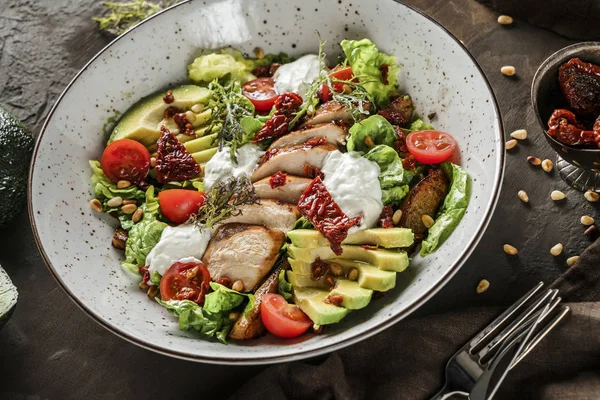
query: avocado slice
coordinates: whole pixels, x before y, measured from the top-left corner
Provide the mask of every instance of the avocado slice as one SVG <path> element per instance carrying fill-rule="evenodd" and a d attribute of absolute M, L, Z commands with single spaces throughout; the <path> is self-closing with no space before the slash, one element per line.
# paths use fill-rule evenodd
<path fill-rule="evenodd" d="M 209 135 L 203 137 L 199 137 L 188 141 L 184 143 L 184 147 L 191 153 L 195 153 L 212 148 L 216 148 L 218 143 L 216 139 L 217 137 L 217 133 Z"/>
<path fill-rule="evenodd" d="M 302 311 L 307 314 L 310 319 L 317 325 L 324 325 L 336 323 L 342 320 L 350 311 L 346 308 L 336 306 L 332 304 L 325 303 L 325 298 L 329 295 L 329 291 L 310 288 L 297 288 L 295 287 L 293 291 L 294 297 L 294 303 L 299 306 Z"/>
<path fill-rule="evenodd" d="M 194 158 L 196 162 L 200 164 L 205 163 L 211 159 L 216 153 L 218 150 L 217 146 L 209 149 L 200 151 L 195 153 L 192 153 L 192 157 Z"/>
<path fill-rule="evenodd" d="M 4 326 L 9 319 L 13 312 L 17 303 L 18 293 L 16 288 L 13 284 L 8 275 L 4 269 L 0 268 L 0 329 Z"/>
<path fill-rule="evenodd" d="M 309 248 L 302 248 L 292 245 L 288 246 L 288 255 L 296 260 L 311 263 L 318 259 L 325 260 L 330 260 L 336 258 L 340 258 L 361 261 L 363 261 L 377 267 L 382 270 L 391 271 L 402 272 L 408 267 L 409 261 L 408 255 L 405 251 L 401 251 L 382 249 L 368 249 L 361 246 L 351 245 L 341 245 L 343 252 L 341 256 L 337 256 L 328 246 Z"/>
<path fill-rule="evenodd" d="M 324 279 L 313 280 L 310 275 L 302 275 L 292 271 L 287 270 L 287 278 L 289 282 L 294 288 L 298 287 L 299 288 L 316 288 L 324 290 L 328 290 L 328 286 Z"/>
<path fill-rule="evenodd" d="M 369 289 L 361 288 L 357 282 L 344 279 L 338 279 L 334 288 L 329 294 L 329 296 L 342 296 L 343 298 L 341 306 L 351 310 L 355 310 L 363 308 L 367 306 L 371 299 L 373 291 Z"/>
<path fill-rule="evenodd" d="M 189 110 L 194 104 L 206 104 L 211 96 L 211 91 L 203 87 L 192 85 L 185 85 L 172 89 L 174 100 L 171 104 L 167 104 L 163 101 L 164 91 L 145 97 L 126 111 L 115 127 L 109 139 L 108 143 L 121 139 L 132 139 L 140 142 L 146 146 L 155 144 L 160 135 L 159 124 L 163 120 L 165 110 L 169 107 L 173 106 L 185 111 Z M 193 121 L 195 124 L 200 122 Z"/>
<path fill-rule="evenodd" d="M 414 235 L 410 229 L 402 228 L 375 228 L 357 231 L 349 234 L 342 243 L 344 244 L 360 244 L 375 245 L 387 248 L 397 248 L 408 247 L 412 245 L 414 241 Z M 288 232 L 287 235 L 295 246 L 302 247 L 310 247 L 329 246 L 328 240 L 316 230 L 308 229 L 296 229 Z"/>

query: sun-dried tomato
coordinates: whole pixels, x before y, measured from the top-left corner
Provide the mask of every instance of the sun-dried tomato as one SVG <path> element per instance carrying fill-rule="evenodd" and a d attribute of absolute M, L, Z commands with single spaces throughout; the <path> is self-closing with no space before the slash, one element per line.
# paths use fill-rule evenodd
<path fill-rule="evenodd" d="M 382 82 L 385 84 L 383 85 L 388 85 L 388 78 L 389 68 L 388 64 L 381 64 L 379 68 L 382 75 Z"/>
<path fill-rule="evenodd" d="M 230 278 L 226 277 L 222 277 L 222 278 L 216 280 L 215 283 L 222 285 L 228 288 L 231 288 L 232 286 L 232 281 Z"/>
<path fill-rule="evenodd" d="M 171 181 L 184 181 L 195 177 L 200 174 L 201 168 L 188 151 L 166 127 L 161 126 L 161 135 L 157 143 L 157 162 L 156 167 L 157 179 L 160 183 Z"/>
<path fill-rule="evenodd" d="M 253 141 L 254 143 L 258 143 L 277 138 L 287 134 L 289 130 L 289 124 L 302 104 L 302 98 L 298 95 L 294 93 L 285 93 L 277 97 L 274 104 L 276 110 L 273 115 L 257 133 Z"/>
<path fill-rule="evenodd" d="M 336 255 L 341 255 L 343 251 L 341 244 L 348 234 L 348 230 L 352 227 L 359 224 L 363 217 L 362 214 L 356 217 L 351 218 L 346 215 L 335 201 L 325 186 L 320 177 L 316 177 L 309 185 L 302 195 L 298 203 L 298 209 L 330 243 L 331 248 Z"/>
<path fill-rule="evenodd" d="M 571 109 L 579 116 L 587 116 L 596 117 L 600 112 L 600 66 L 584 62 L 578 58 L 573 58 L 559 67 L 558 77 L 560 88 Z"/>
<path fill-rule="evenodd" d="M 189 136 L 195 136 L 195 131 L 192 124 L 191 124 L 187 118 L 186 113 L 178 113 L 173 116 L 173 120 L 179 129 L 179 133 Z"/>
<path fill-rule="evenodd" d="M 406 143 L 406 136 L 402 130 L 399 126 L 395 126 L 395 131 L 397 138 L 397 139 L 394 143 L 394 147 L 397 152 L 402 153 L 407 153 L 408 149 Z"/>
<path fill-rule="evenodd" d="M 310 178 L 314 178 L 319 177 L 324 180 L 324 174 L 320 169 L 309 164 L 305 164 L 304 169 L 303 167 L 304 173 L 304 175 Z"/>
<path fill-rule="evenodd" d="M 329 304 L 340 307 L 344 300 L 343 295 L 329 295 L 324 299 L 324 303 Z"/>
<path fill-rule="evenodd" d="M 257 78 L 266 77 L 272 77 L 280 66 L 282 65 L 278 63 L 273 63 L 269 65 L 259 66 L 252 70 L 252 74 L 256 76 Z"/>
<path fill-rule="evenodd" d="M 166 108 L 164 114 L 164 118 L 167 119 L 173 118 L 173 116 L 179 113 L 181 113 L 181 111 L 178 107 L 172 106 Z"/>
<path fill-rule="evenodd" d="M 142 277 L 142 281 L 145 285 L 146 284 L 149 282 L 150 278 L 149 267 L 147 266 L 138 266 L 138 269 L 139 273 Z"/>
<path fill-rule="evenodd" d="M 392 218 L 394 212 L 392 207 L 390 206 L 384 206 L 379 218 L 379 225 L 383 228 L 393 228 L 393 222 Z"/>
<path fill-rule="evenodd" d="M 168 90 L 164 96 L 163 97 L 163 102 L 167 104 L 170 104 L 174 102 L 174 98 L 173 94 L 171 90 Z"/>
<path fill-rule="evenodd" d="M 270 177 L 269 182 L 272 189 L 283 186 L 286 184 L 287 174 L 281 171 L 278 171 Z"/>
<path fill-rule="evenodd" d="M 416 160 L 412 154 L 408 154 L 402 161 L 402 164 L 405 169 L 413 171 L 416 167 L 417 160 L 416 162 Z"/>
<path fill-rule="evenodd" d="M 587 146 L 591 145 L 596 146 L 594 131 L 588 131 L 578 122 L 576 116 L 571 111 L 564 109 L 556 109 L 552 114 L 548 122 L 548 134 L 558 140 L 558 141 L 567 145 L 578 146 Z"/>
<path fill-rule="evenodd" d="M 329 269 L 329 263 L 327 263 L 323 261 L 319 258 L 316 259 L 311 265 L 311 279 L 316 281 L 323 277 L 328 273 Z"/>

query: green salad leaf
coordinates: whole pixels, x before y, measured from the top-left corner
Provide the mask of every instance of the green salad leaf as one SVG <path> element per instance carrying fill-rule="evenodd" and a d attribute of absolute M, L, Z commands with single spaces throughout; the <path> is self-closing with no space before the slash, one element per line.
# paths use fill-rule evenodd
<path fill-rule="evenodd" d="M 425 122 L 421 119 L 417 118 L 409 125 L 408 130 L 412 131 L 433 130 L 435 129 L 432 125 Z"/>
<path fill-rule="evenodd" d="M 209 337 L 215 337 L 223 343 L 227 343 L 226 338 L 231 329 L 233 324 L 228 318 L 231 311 L 239 306 L 247 299 L 248 303 L 245 308 L 245 312 L 253 306 L 255 300 L 253 295 L 237 292 L 219 284 L 212 282 L 210 284 L 213 292 L 206 295 L 203 307 L 189 300 L 173 300 L 163 301 L 157 298 L 158 302 L 169 310 L 169 312 L 179 318 L 179 329 L 183 330 L 194 329 L 204 336 Z"/>
<path fill-rule="evenodd" d="M 220 79 L 225 78 L 227 74 L 231 80 L 236 80 L 242 83 L 252 80 L 256 78 L 245 64 L 236 60 L 231 54 L 224 54 L 212 53 L 197 57 L 188 67 L 189 78 L 196 83 L 202 83 L 207 84 L 216 79 Z"/>
<path fill-rule="evenodd" d="M 286 276 L 285 277 L 286 271 L 285 270 L 281 270 L 278 277 L 278 293 L 282 296 L 289 302 L 292 298 L 292 285 L 287 281 Z"/>
<path fill-rule="evenodd" d="M 162 276 L 157 271 L 153 271 L 150 278 L 150 282 L 157 287 L 160 286 L 160 282 L 162 278 Z"/>
<path fill-rule="evenodd" d="M 303 216 L 299 218 L 298 218 L 294 224 L 292 229 L 314 229 L 314 227 L 312 223 L 307 219 Z"/>
<path fill-rule="evenodd" d="M 238 50 L 231 48 L 226 48 L 222 50 L 222 53 L 231 55 L 235 60 L 244 64 L 246 68 L 250 71 L 258 67 L 270 65 L 273 63 L 286 64 L 295 60 L 287 54 L 283 52 L 276 54 L 267 54 L 260 58 L 247 58 Z"/>
<path fill-rule="evenodd" d="M 365 152 L 369 151 L 369 147 L 365 141 L 371 141 L 377 145 L 381 144 L 393 147 L 397 137 L 394 127 L 383 117 L 380 115 L 373 115 L 365 119 L 356 123 L 350 128 L 346 146 L 348 151 L 356 151 Z M 366 138 L 370 136 L 370 140 Z"/>
<path fill-rule="evenodd" d="M 361 77 L 361 82 L 367 91 L 374 100 L 378 108 L 385 107 L 389 102 L 389 96 L 398 90 L 397 77 L 400 71 L 400 67 L 396 64 L 396 58 L 379 51 L 377 47 L 368 39 L 360 40 L 343 40 L 340 45 L 355 76 L 365 76 L 364 83 Z M 382 65 L 387 65 L 387 75 L 381 72 L 386 68 Z"/>
<path fill-rule="evenodd" d="M 145 192 L 135 185 L 132 185 L 126 188 L 119 189 L 116 185 L 106 177 L 102 170 L 100 162 L 96 160 L 90 160 L 89 163 L 92 169 L 92 173 L 91 180 L 95 197 L 96 198 L 101 201 L 104 207 L 104 211 L 107 211 L 106 201 L 118 196 L 124 199 L 134 199 L 140 201 L 144 200 L 146 195 Z"/>
<path fill-rule="evenodd" d="M 447 239 L 456 227 L 462 218 L 466 210 L 468 204 L 470 188 L 470 180 L 468 175 L 462 167 L 449 162 L 445 162 L 440 165 L 450 179 L 450 189 L 439 211 L 434 224 L 429 230 L 426 238 L 422 243 L 420 255 L 425 256 L 436 250 L 443 241 Z"/>
<path fill-rule="evenodd" d="M 385 145 L 378 145 L 370 149 L 364 157 L 371 161 L 376 162 L 380 168 L 379 180 L 382 191 L 382 201 L 384 205 L 399 204 L 402 199 L 407 195 L 410 189 L 409 185 L 414 177 L 414 173 L 408 170 L 404 169 L 401 159 L 396 151 L 392 147 Z"/>

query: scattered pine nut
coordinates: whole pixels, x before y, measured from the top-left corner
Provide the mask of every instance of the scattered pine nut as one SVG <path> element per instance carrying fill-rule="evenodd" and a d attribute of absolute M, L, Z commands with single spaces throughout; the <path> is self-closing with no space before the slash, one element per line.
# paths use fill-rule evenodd
<path fill-rule="evenodd" d="M 576 264 L 579 260 L 580 256 L 572 256 L 574 257 L 569 257 L 566 261 L 568 266 L 571 267 Z"/>
<path fill-rule="evenodd" d="M 357 268 L 353 268 L 349 271 L 348 275 L 348 279 L 352 281 L 356 281 L 358 278 L 359 272 Z"/>
<path fill-rule="evenodd" d="M 581 217 L 581 224 L 588 226 L 593 225 L 595 221 L 594 218 L 593 218 L 589 216 L 585 215 Z"/>
<path fill-rule="evenodd" d="M 94 199 L 90 201 L 90 206 L 92 209 L 93 210 L 97 212 L 102 212 L 103 210 L 103 208 L 101 203 L 98 199 Z"/>
<path fill-rule="evenodd" d="M 241 314 L 240 312 L 231 312 L 228 317 L 231 322 L 235 322 L 240 318 Z"/>
<path fill-rule="evenodd" d="M 485 279 L 482 279 L 477 286 L 476 290 L 477 294 L 480 294 L 488 290 L 488 289 L 490 285 L 489 281 Z"/>
<path fill-rule="evenodd" d="M 364 139 L 364 141 L 365 145 L 369 148 L 371 148 L 375 146 L 375 144 L 371 136 L 366 136 Z"/>
<path fill-rule="evenodd" d="M 154 298 L 158 293 L 158 288 L 154 285 L 150 286 L 149 287 L 147 293 L 148 296 L 152 298 Z"/>
<path fill-rule="evenodd" d="M 191 123 L 195 122 L 196 118 L 196 115 L 191 111 L 186 111 L 185 114 L 186 119 Z"/>
<path fill-rule="evenodd" d="M 545 172 L 549 173 L 551 172 L 553 168 L 553 164 L 551 160 L 547 159 L 544 159 L 541 164 L 542 168 Z"/>
<path fill-rule="evenodd" d="M 506 150 L 509 150 L 513 148 L 517 145 L 517 140 L 515 139 L 510 139 L 512 140 L 508 140 L 505 144 Z"/>
<path fill-rule="evenodd" d="M 134 199 L 126 199 L 122 201 L 123 206 L 124 205 L 133 204 L 137 204 L 137 201 Z"/>
<path fill-rule="evenodd" d="M 509 25 L 513 23 L 513 18 L 507 15 L 500 15 L 497 20 L 498 23 L 502 25 Z"/>
<path fill-rule="evenodd" d="M 513 76 L 516 74 L 516 70 L 514 66 L 503 66 L 500 71 L 503 74 L 506 76 Z"/>
<path fill-rule="evenodd" d="M 513 256 L 518 254 L 518 249 L 513 246 L 509 244 L 504 244 L 503 248 L 505 253 L 509 255 Z"/>
<path fill-rule="evenodd" d="M 126 188 L 130 186 L 131 186 L 131 182 L 127 180 L 119 180 L 117 183 L 117 188 L 122 189 Z"/>
<path fill-rule="evenodd" d="M 550 249 L 550 254 L 553 256 L 558 256 L 562 253 L 563 249 L 563 245 L 560 243 L 558 243 Z"/>
<path fill-rule="evenodd" d="M 520 130 L 516 130 L 510 134 L 511 137 L 515 139 L 521 140 L 525 140 L 526 139 L 528 134 L 527 130 L 523 129 L 518 129 Z"/>
<path fill-rule="evenodd" d="M 240 292 L 244 290 L 244 285 L 242 281 L 240 280 L 238 280 L 234 282 L 232 286 L 232 290 Z"/>
<path fill-rule="evenodd" d="M 402 210 L 399 209 L 395 211 L 392 217 L 393 224 L 398 226 L 402 217 Z"/>
<path fill-rule="evenodd" d="M 256 47 L 253 51 L 255 55 L 258 59 L 260 59 L 264 58 L 265 55 L 263 49 L 259 47 Z"/>
<path fill-rule="evenodd" d="M 551 192 L 551 199 L 554 201 L 558 201 L 562 200 L 566 198 L 566 196 L 563 192 L 556 190 L 555 190 Z"/>
<path fill-rule="evenodd" d="M 132 214 L 136 211 L 137 207 L 135 204 L 127 204 L 121 207 L 121 211 L 125 214 Z"/>
<path fill-rule="evenodd" d="M 192 104 L 191 110 L 192 112 L 197 114 L 202 112 L 204 110 L 204 106 L 202 103 L 198 103 L 193 105 Z"/>
<path fill-rule="evenodd" d="M 139 284 L 138 287 L 143 290 L 146 291 L 148 290 L 149 286 L 147 283 L 142 280 Z"/>
<path fill-rule="evenodd" d="M 538 158 L 534 156 L 529 156 L 527 158 L 527 162 L 531 165 L 533 166 L 537 166 L 541 165 L 541 160 Z"/>
<path fill-rule="evenodd" d="M 132 218 L 132 222 L 136 223 L 140 221 L 142 218 L 143 214 L 143 210 L 140 208 L 139 208 L 133 213 Z"/>
<path fill-rule="evenodd" d="M 106 202 L 106 205 L 111 208 L 120 206 L 123 202 L 123 200 L 121 197 L 117 196 L 110 199 Z"/>
<path fill-rule="evenodd" d="M 151 157 L 150 161 L 151 167 L 154 167 L 152 168 L 156 167 L 157 161 L 155 157 Z"/>
<path fill-rule="evenodd" d="M 590 202 L 597 202 L 600 198 L 600 194 L 590 190 L 589 190 L 584 193 L 584 195 L 585 199 Z"/>
<path fill-rule="evenodd" d="M 527 203 L 529 202 L 529 198 L 527 194 L 524 190 L 520 190 L 518 193 L 518 195 L 519 199 L 525 203 Z"/>
<path fill-rule="evenodd" d="M 434 224 L 435 221 L 434 221 L 432 217 L 426 214 L 423 214 L 421 218 L 421 219 L 423 223 L 427 229 L 431 228 Z"/>
<path fill-rule="evenodd" d="M 333 275 L 337 277 L 342 275 L 343 273 L 343 268 L 338 264 L 334 263 L 330 263 L 329 266 L 330 271 Z"/>

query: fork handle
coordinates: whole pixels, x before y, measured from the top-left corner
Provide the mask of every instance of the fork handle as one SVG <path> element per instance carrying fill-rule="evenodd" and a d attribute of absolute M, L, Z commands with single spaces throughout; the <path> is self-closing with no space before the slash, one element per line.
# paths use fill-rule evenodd
<path fill-rule="evenodd" d="M 469 394 L 465 392 L 459 391 L 449 391 L 447 387 L 446 386 L 440 390 L 437 394 L 433 396 L 430 400 L 436 400 L 467 399 L 469 398 Z"/>

